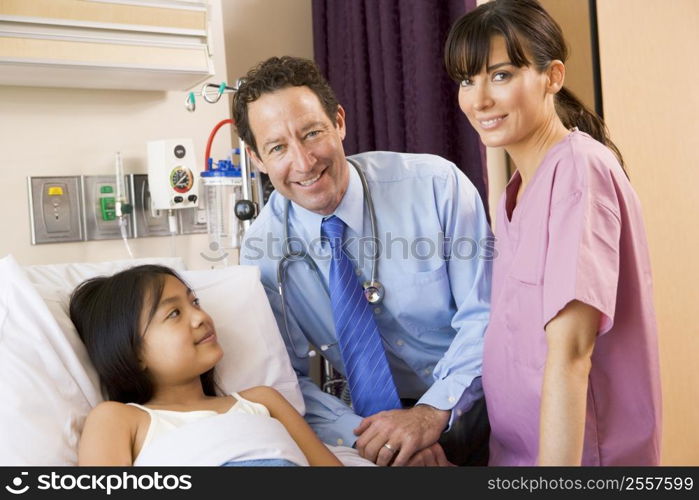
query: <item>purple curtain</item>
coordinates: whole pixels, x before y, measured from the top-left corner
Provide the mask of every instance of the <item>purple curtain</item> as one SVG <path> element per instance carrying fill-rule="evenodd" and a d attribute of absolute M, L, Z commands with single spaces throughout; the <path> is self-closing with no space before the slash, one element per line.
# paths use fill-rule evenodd
<path fill-rule="evenodd" d="M 487 212 L 487 179 L 484 150 L 477 135 L 459 109 L 457 98 L 458 86 L 448 77 L 443 64 L 443 48 L 449 28 L 456 19 L 476 6 L 476 0 L 313 0 L 314 57 L 328 79 L 347 115 L 347 136 L 344 143 L 347 154 L 373 150 L 383 150 L 437 154 L 454 162 L 470 179 L 479 191 Z"/>

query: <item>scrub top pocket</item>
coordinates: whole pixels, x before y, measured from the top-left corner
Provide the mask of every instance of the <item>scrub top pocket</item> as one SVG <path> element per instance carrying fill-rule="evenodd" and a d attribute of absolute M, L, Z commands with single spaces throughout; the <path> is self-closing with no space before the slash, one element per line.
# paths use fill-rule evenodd
<path fill-rule="evenodd" d="M 543 289 L 541 284 L 534 284 L 523 282 L 509 275 L 506 281 L 506 289 L 503 297 L 505 309 L 505 323 L 508 331 L 506 348 L 511 351 L 511 358 L 515 363 L 532 369 L 539 370 L 544 366 L 546 360 L 547 348 L 546 334 L 541 324 L 542 312 L 542 299 Z"/>

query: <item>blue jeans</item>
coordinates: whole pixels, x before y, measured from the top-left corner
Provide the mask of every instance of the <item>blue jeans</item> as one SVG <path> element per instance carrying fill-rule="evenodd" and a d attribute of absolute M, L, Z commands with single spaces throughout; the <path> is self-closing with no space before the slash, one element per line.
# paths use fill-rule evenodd
<path fill-rule="evenodd" d="M 298 465 L 286 459 L 255 459 L 253 460 L 229 461 L 220 466 L 235 467 L 294 467 Z"/>

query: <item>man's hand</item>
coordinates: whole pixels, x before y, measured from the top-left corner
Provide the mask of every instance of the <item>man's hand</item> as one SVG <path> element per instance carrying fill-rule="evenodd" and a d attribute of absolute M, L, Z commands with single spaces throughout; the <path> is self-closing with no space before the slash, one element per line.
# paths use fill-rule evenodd
<path fill-rule="evenodd" d="M 406 465 L 415 453 L 431 446 L 436 443 L 447 425 L 451 412 L 447 410 L 440 410 L 428 405 L 418 405 L 410 409 L 383 411 L 364 419 L 354 433 L 359 436 L 355 445 L 361 456 L 381 466 L 390 465 L 401 466 Z M 415 457 L 418 462 L 421 457 Z M 427 458 L 422 456 L 423 461 Z"/>
<path fill-rule="evenodd" d="M 437 442 L 428 447 L 418 451 L 411 457 L 406 465 L 409 466 L 423 467 L 438 466 L 456 466 L 456 465 L 448 461 L 441 445 Z"/>

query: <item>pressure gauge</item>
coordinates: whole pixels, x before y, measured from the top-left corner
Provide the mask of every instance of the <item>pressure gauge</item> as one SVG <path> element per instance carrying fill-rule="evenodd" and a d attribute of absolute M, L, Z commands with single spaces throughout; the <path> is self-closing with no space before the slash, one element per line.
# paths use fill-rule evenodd
<path fill-rule="evenodd" d="M 147 142 L 148 156 L 148 187 L 151 197 L 151 211 L 191 208 L 198 206 L 199 192 L 198 194 L 199 176 L 196 170 L 192 140 L 188 138 L 177 138 Z"/>
<path fill-rule="evenodd" d="M 181 166 L 177 166 L 171 171 L 170 178 L 171 187 L 178 193 L 185 193 L 191 190 L 194 184 L 195 179 L 190 169 Z"/>

